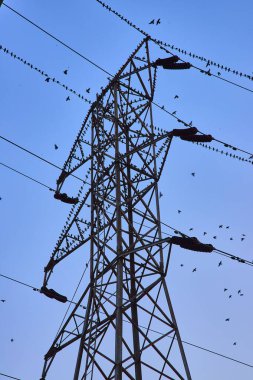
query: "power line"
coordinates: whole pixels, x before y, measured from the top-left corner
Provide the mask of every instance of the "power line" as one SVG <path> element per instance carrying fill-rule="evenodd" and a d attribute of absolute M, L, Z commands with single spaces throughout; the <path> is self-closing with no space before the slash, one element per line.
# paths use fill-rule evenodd
<path fill-rule="evenodd" d="M 83 95 L 79 94 L 74 90 L 73 90 L 64 84 L 60 83 L 59 81 L 54 78 L 51 78 L 40 69 L 36 67 L 25 59 L 18 56 L 13 52 L 6 48 L 0 45 L 0 50 L 1 50 L 15 59 L 17 58 L 24 63 L 41 74 L 45 76 L 49 79 L 54 83 L 59 84 L 68 91 L 74 94 L 86 102 L 92 105 L 91 101 L 83 97 Z M 253 162 L 250 160 L 253 156 L 253 154 L 247 151 L 217 139 L 213 137 L 213 140 L 227 148 L 229 148 L 235 151 L 238 151 L 250 156 L 249 159 L 241 157 L 237 155 L 224 152 L 217 149 L 213 148 L 209 145 L 198 143 L 196 144 L 202 146 L 210 150 L 212 150 L 233 158 L 253 164 Z M 174 118 L 180 123 L 182 123 L 186 126 L 194 126 L 186 122 L 181 119 L 168 110 L 164 106 L 160 106 L 157 102 L 152 101 L 153 104 L 161 110 L 168 114 Z M 199 133 L 204 134 L 203 132 L 199 131 Z"/>
<path fill-rule="evenodd" d="M 200 59 L 201 61 L 206 63 L 206 67 L 211 66 L 216 66 L 217 68 L 236 75 L 242 76 L 250 80 L 253 80 L 253 76 L 243 73 L 221 64 L 219 64 L 210 59 L 208 59 L 202 56 L 198 56 L 198 55 L 191 52 L 187 52 L 187 51 L 183 49 L 156 39 L 149 36 L 149 34 L 134 24 L 128 19 L 100 0 L 95 0 L 102 6 L 114 14 L 123 21 L 143 35 L 150 37 L 152 41 L 159 45 L 161 49 L 166 50 L 169 54 L 174 54 L 163 47 L 168 47 L 173 50 L 175 50 L 181 53 L 189 56 L 192 58 Z M 238 86 L 253 92 L 253 91 L 246 88 L 242 86 L 238 85 L 219 76 L 210 73 L 195 66 L 193 67 L 209 75 L 213 75 L 219 79 L 222 79 L 230 83 Z M 182 58 L 181 61 L 185 61 Z"/>
<path fill-rule="evenodd" d="M 211 350 L 195 344 L 191 343 L 187 341 L 181 341 L 184 343 L 191 346 L 196 348 L 207 352 L 224 358 L 228 360 L 230 360 L 242 365 L 252 368 L 253 368 L 253 365 L 247 363 L 242 361 L 235 359 L 223 354 L 221 354 L 216 351 Z M 33 289 L 39 291 L 39 289 L 33 287 L 33 286 L 23 282 L 17 280 L 11 277 L 4 275 L 0 273 L 0 276 L 4 278 L 8 279 L 15 282 L 16 283 L 21 284 L 25 286 Z M 160 331 L 154 330 L 152 328 L 152 332 L 154 332 L 160 335 L 164 335 Z M 142 328 L 147 329 L 145 326 L 139 326 Z M 78 287 L 80 283 L 82 279 L 82 277 L 78 285 Z M 73 302 L 71 302 L 75 304 L 77 303 Z M 125 322 L 129 322 L 127 321 L 125 320 Z M 70 302 L 72 301 L 67 301 Z M 16 379 L 19 380 L 21 379 Z"/>
<path fill-rule="evenodd" d="M 0 375 L 5 377 L 17 380 L 22 380 L 19 378 L 13 377 L 9 375 L 1 373 L 0 374 Z"/>

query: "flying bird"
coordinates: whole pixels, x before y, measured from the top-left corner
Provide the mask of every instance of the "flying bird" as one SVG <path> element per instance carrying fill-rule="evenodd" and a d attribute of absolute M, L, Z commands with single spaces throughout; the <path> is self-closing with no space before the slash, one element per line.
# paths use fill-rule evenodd
<path fill-rule="evenodd" d="M 90 90 L 92 89 L 88 88 L 86 90 L 87 93 L 90 93 Z"/>
<path fill-rule="evenodd" d="M 69 101 L 70 101 L 70 97 L 69 96 L 64 100 Z"/>
<path fill-rule="evenodd" d="M 237 345 L 237 342 L 234 342 L 233 344 L 234 346 Z"/>
<path fill-rule="evenodd" d="M 229 295 L 229 298 L 232 298 L 232 295 Z"/>
<path fill-rule="evenodd" d="M 224 288 L 224 292 L 225 292 L 229 289 L 226 288 Z"/>
<path fill-rule="evenodd" d="M 5 299 L 1 299 L 1 303 L 2 301 L 3 303 L 7 301 Z"/>
<path fill-rule="evenodd" d="M 226 226 L 226 229 L 229 229 L 230 227 L 231 226 Z"/>
<path fill-rule="evenodd" d="M 178 214 L 179 214 L 183 211 L 180 210 L 178 210 Z"/>
<path fill-rule="evenodd" d="M 198 271 L 197 270 L 197 268 L 195 268 L 191 271 L 194 272 Z"/>
<path fill-rule="evenodd" d="M 156 21 L 156 25 L 162 24 L 161 23 L 161 22 L 160 18 Z"/>
<path fill-rule="evenodd" d="M 217 236 L 213 236 L 213 239 L 217 239 Z"/>
<path fill-rule="evenodd" d="M 241 241 L 244 241 L 246 239 L 243 237 L 242 236 Z"/>
<path fill-rule="evenodd" d="M 193 229 L 194 228 L 190 228 L 189 231 L 192 231 Z"/>
<path fill-rule="evenodd" d="M 185 266 L 183 265 L 185 264 L 180 264 L 181 267 Z"/>
<path fill-rule="evenodd" d="M 204 232 L 203 235 L 207 235 L 207 232 Z"/>
<path fill-rule="evenodd" d="M 241 292 L 241 290 L 238 290 L 238 294 L 242 293 Z"/>
<path fill-rule="evenodd" d="M 180 96 L 176 95 L 175 94 L 174 99 L 178 99 L 179 97 Z"/>
<path fill-rule="evenodd" d="M 226 322 L 230 321 L 230 318 L 226 318 L 225 321 L 228 321 Z"/>
<path fill-rule="evenodd" d="M 233 237 L 230 237 L 231 242 L 233 239 Z"/>
<path fill-rule="evenodd" d="M 55 143 L 54 146 L 55 150 L 59 149 L 58 148 L 58 147 Z"/>
<path fill-rule="evenodd" d="M 220 261 L 218 265 L 219 268 L 222 264 L 222 261 Z"/>
<path fill-rule="evenodd" d="M 14 342 L 14 340 L 15 339 L 11 338 L 11 342 Z"/>
<path fill-rule="evenodd" d="M 219 228 L 223 228 L 223 225 L 219 225 Z"/>
<path fill-rule="evenodd" d="M 154 18 L 153 20 L 150 21 L 149 24 L 154 24 L 155 22 Z"/>
<path fill-rule="evenodd" d="M 195 177 L 195 172 L 194 172 L 190 174 L 193 175 L 191 176 Z"/>
<path fill-rule="evenodd" d="M 62 72 L 66 75 L 68 74 L 68 69 L 66 69 Z"/>

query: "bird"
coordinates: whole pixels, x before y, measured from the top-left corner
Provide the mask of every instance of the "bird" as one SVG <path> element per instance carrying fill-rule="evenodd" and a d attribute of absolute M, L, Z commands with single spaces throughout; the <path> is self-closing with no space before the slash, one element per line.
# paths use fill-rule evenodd
<path fill-rule="evenodd" d="M 160 199 L 163 195 L 162 192 L 159 192 L 159 197 Z"/>
<path fill-rule="evenodd" d="M 240 296 L 244 296 L 243 292 L 242 294 L 241 292 Z"/>
<path fill-rule="evenodd" d="M 230 227 L 231 226 L 226 226 L 226 229 L 229 229 Z"/>
<path fill-rule="evenodd" d="M 229 295 L 229 298 L 232 298 L 232 295 Z"/>
<path fill-rule="evenodd" d="M 222 74 L 219 72 L 216 74 L 219 76 Z"/>
<path fill-rule="evenodd" d="M 49 76 L 48 78 L 45 79 L 46 82 L 49 82 L 50 80 Z"/>
<path fill-rule="evenodd" d="M 238 294 L 242 293 L 241 292 L 240 288 L 238 291 Z"/>
<path fill-rule="evenodd" d="M 192 120 L 189 124 L 189 126 L 192 126 Z"/>
<path fill-rule="evenodd" d="M 233 344 L 234 346 L 237 345 L 237 342 L 234 342 Z"/>
<path fill-rule="evenodd" d="M 225 292 L 229 289 L 226 288 L 224 288 L 224 292 Z"/>
<path fill-rule="evenodd" d="M 15 339 L 11 338 L 11 342 L 14 342 L 14 340 Z"/>
<path fill-rule="evenodd" d="M 1 299 L 2 304 L 3 303 L 7 301 L 5 299 Z"/>
<path fill-rule="evenodd" d="M 230 321 L 230 318 L 226 318 L 225 321 L 228 321 L 226 322 Z"/>
<path fill-rule="evenodd" d="M 219 268 L 222 264 L 222 261 L 220 261 L 218 265 Z"/>
<path fill-rule="evenodd" d="M 185 264 L 180 264 L 181 267 L 185 266 L 183 265 Z"/>
<path fill-rule="evenodd" d="M 242 236 L 241 241 L 244 241 L 246 239 L 243 237 Z"/>
<path fill-rule="evenodd" d="M 197 270 L 197 268 L 195 268 L 191 271 L 194 272 L 198 271 Z"/>
<path fill-rule="evenodd" d="M 190 228 L 189 231 L 192 231 L 193 229 L 194 228 Z"/>
<path fill-rule="evenodd" d="M 180 96 L 176 95 L 175 94 L 174 99 L 178 99 L 179 97 Z"/>
<path fill-rule="evenodd" d="M 207 235 L 207 232 L 204 232 L 203 235 Z"/>
<path fill-rule="evenodd" d="M 154 24 L 155 22 L 154 18 L 153 20 L 150 21 L 149 24 Z"/>
<path fill-rule="evenodd" d="M 180 210 L 178 210 L 178 214 L 179 214 L 183 211 Z"/>
<path fill-rule="evenodd" d="M 195 177 L 195 172 L 194 172 L 190 174 L 193 175 L 191 176 Z"/>
<path fill-rule="evenodd" d="M 161 22 L 160 18 L 156 21 L 156 25 L 162 24 L 161 23 Z"/>
<path fill-rule="evenodd" d="M 62 72 L 66 75 L 68 74 L 68 69 L 66 69 Z"/>
<path fill-rule="evenodd" d="M 55 150 L 59 149 L 58 148 L 58 147 L 55 143 L 54 146 Z"/>
<path fill-rule="evenodd" d="M 173 110 L 172 115 L 176 115 L 176 112 L 178 111 L 174 111 Z"/>
<path fill-rule="evenodd" d="M 219 225 L 219 228 L 223 228 L 223 225 Z"/>
<path fill-rule="evenodd" d="M 241 235 L 245 237 L 247 235 L 243 234 Z"/>
<path fill-rule="evenodd" d="M 217 239 L 217 236 L 213 236 L 213 239 Z"/>
<path fill-rule="evenodd" d="M 69 101 L 70 101 L 70 97 L 69 96 L 64 100 Z"/>
<path fill-rule="evenodd" d="M 233 240 L 233 237 L 230 237 L 230 240 Z"/>
<path fill-rule="evenodd" d="M 92 89 L 88 88 L 86 90 L 87 93 L 90 93 L 90 90 Z"/>

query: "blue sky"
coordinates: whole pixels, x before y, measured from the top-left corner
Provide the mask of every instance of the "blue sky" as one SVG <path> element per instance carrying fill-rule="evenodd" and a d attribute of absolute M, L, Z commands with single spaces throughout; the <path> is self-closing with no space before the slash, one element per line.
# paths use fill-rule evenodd
<path fill-rule="evenodd" d="M 160 184 L 162 217 L 163 221 L 185 232 L 194 227 L 194 236 L 223 250 L 253 261 L 252 242 L 252 165 L 227 157 L 176 139 L 172 145 Z M 251 325 L 253 317 L 252 298 L 252 268 L 222 257 L 223 266 L 217 268 L 221 257 L 174 249 L 168 281 L 182 339 L 252 364 L 252 332 Z M 209 4 L 198 1 L 122 1 L 110 0 L 109 4 L 155 37 L 252 75 L 253 68 L 250 42 L 252 38 L 252 5 L 250 1 L 233 2 L 216 0 Z M 64 89 L 46 82 L 39 74 L 0 51 L 0 95 L 1 103 L 0 134 L 62 166 L 88 109 L 88 105 L 72 95 L 69 102 L 64 101 L 68 95 Z M 0 166 L 0 200 L 1 230 L 0 259 L 0 272 L 38 287 L 42 285 L 43 271 L 69 211 L 68 206 L 54 200 L 50 191 L 11 172 Z M 203 132 L 210 133 L 218 139 L 252 152 L 252 93 L 191 69 L 184 72 L 159 71 L 155 100 L 187 121 L 192 121 Z M 8 1 L 7 3 L 112 73 L 117 71 L 143 37 L 106 11 L 95 0 L 77 1 Z M 0 371 L 26 380 L 39 379 L 43 363 L 43 357 L 56 333 L 65 310 L 65 306 L 52 301 L 29 289 L 0 278 L 0 298 L 7 301 L 0 304 L 0 358 Z M 5 7 L 0 7 L 0 43 L 78 91 L 85 94 L 85 89 L 91 87 L 90 99 L 94 100 L 97 92 L 107 83 L 107 76 L 22 20 Z M 253 369 L 212 355 L 185 345 L 193 379 L 252 379 Z M 58 171 L 0 140 L 0 161 L 26 173 L 53 187 L 58 176 Z M 69 278 L 61 284 L 66 295 L 70 298 L 83 270 L 74 258 L 68 262 Z M 177 121 L 156 110 L 154 124 L 168 130 L 178 127 Z M 58 368 L 62 380 L 71 378 L 68 362 L 64 360 Z M 225 77 L 253 89 L 251 81 L 224 74 Z M 148 24 L 152 18 L 161 18 L 161 25 L 153 26 Z M 239 288 L 243 291 L 244 297 L 237 296 Z M 220 223 L 231 228 L 219 229 Z M 241 241 L 242 233 L 246 234 L 246 240 Z M 68 360 L 74 358 L 75 353 L 71 352 Z M 69 72 L 66 77 L 63 72 L 67 67 Z M 180 99 L 173 100 L 176 93 Z M 191 273 L 195 266 L 198 272 Z M 60 147 L 54 151 L 55 143 Z M 230 316 L 230 323 L 224 322 Z"/>

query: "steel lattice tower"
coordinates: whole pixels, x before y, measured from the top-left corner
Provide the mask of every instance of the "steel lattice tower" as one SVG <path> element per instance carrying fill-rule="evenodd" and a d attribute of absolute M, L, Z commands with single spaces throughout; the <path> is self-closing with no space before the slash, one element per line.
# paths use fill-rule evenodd
<path fill-rule="evenodd" d="M 73 204 L 69 217 L 46 268 L 43 287 L 45 294 L 49 295 L 48 282 L 56 265 L 74 252 L 85 247 L 89 259 L 90 280 L 78 302 L 73 308 L 46 355 L 42 379 L 46 379 L 57 356 L 70 345 L 77 345 L 77 356 L 73 376 L 73 380 L 128 379 L 136 380 L 159 379 L 191 379 L 188 366 L 165 279 L 168 269 L 171 245 L 162 236 L 160 217 L 158 184 L 168 153 L 172 138 L 170 134 L 162 132 L 155 133 L 152 110 L 152 101 L 155 89 L 157 68 L 150 58 L 148 37 L 136 49 L 92 105 L 77 137 L 57 183 L 56 198 Z M 67 196 L 62 189 L 75 176 L 81 176 L 84 182 L 78 194 L 78 199 Z M 137 58 L 137 54 L 142 57 L 141 67 Z M 153 330 L 158 330 L 162 333 L 158 336 Z M 85 311 L 80 305 L 86 305 Z"/>

